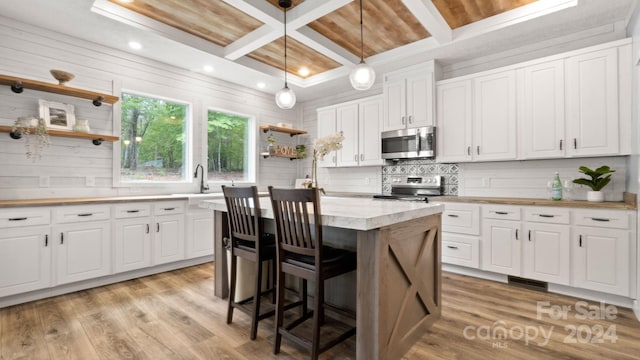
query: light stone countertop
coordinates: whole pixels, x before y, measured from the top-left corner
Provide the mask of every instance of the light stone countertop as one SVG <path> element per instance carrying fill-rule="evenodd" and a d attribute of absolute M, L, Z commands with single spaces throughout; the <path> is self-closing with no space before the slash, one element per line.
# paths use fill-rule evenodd
<path fill-rule="evenodd" d="M 358 230 L 370 230 L 418 218 L 441 213 L 444 209 L 444 205 L 440 204 L 408 201 L 375 199 L 359 197 L 342 197 L 322 196 L 320 204 L 322 213 L 322 223 L 326 226 Z M 200 202 L 199 207 L 226 212 L 226 205 L 223 199 L 216 200 L 204 200 Z M 261 217 L 273 219 L 274 215 L 269 199 L 260 199 Z"/>

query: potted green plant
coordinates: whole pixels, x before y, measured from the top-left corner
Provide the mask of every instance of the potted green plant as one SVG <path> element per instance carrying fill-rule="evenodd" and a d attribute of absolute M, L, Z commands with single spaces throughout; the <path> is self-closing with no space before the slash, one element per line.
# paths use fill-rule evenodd
<path fill-rule="evenodd" d="M 266 151 L 270 154 L 274 154 L 275 150 L 275 144 L 276 140 L 271 132 L 267 138 L 266 137 L 267 145 Z"/>
<path fill-rule="evenodd" d="M 601 191 L 611 180 L 612 173 L 616 171 L 607 166 L 602 166 L 594 170 L 591 169 L 585 166 L 580 166 L 579 171 L 591 178 L 584 178 L 574 179 L 573 183 L 587 186 L 593 190 L 587 192 L 587 201 L 598 202 L 602 202 L 604 199 L 604 195 Z"/>
<path fill-rule="evenodd" d="M 10 133 L 10 136 L 15 139 L 19 139 L 25 136 L 25 140 L 26 158 L 34 160 L 41 158 L 42 149 L 50 144 L 46 125 L 43 119 L 31 116 L 32 117 L 20 117 L 16 119 Z M 32 136 L 34 136 L 36 140 L 36 144 L 32 146 L 31 141 Z"/>

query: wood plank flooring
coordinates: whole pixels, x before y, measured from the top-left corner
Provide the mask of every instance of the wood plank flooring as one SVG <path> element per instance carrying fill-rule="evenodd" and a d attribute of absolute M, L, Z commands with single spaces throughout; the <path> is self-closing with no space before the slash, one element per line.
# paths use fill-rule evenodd
<path fill-rule="evenodd" d="M 260 323 L 257 341 L 249 340 L 249 317 L 236 310 L 232 325 L 225 324 L 226 301 L 213 297 L 213 263 L 197 266 L 6 308 L 0 310 L 0 359 L 239 359 L 306 359 L 309 355 L 284 339 L 280 356 L 272 355 L 272 319 Z M 584 315 L 605 318 L 587 306 L 599 308 L 599 304 L 559 295 L 539 292 L 503 284 L 447 273 L 443 277 L 443 316 L 402 359 L 430 359 L 640 359 L 640 324 L 629 309 L 616 307 L 615 319 L 579 319 Z M 322 359 L 355 359 L 355 339 L 351 339 L 322 355 Z M 557 310 L 563 306 L 572 306 L 564 314 Z M 538 303 L 547 301 L 549 305 L 542 305 L 538 316 Z"/>

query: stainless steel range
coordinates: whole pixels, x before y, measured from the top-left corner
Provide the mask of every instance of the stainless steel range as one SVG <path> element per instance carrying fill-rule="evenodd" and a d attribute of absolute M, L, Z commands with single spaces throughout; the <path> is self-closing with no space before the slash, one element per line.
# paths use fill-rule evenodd
<path fill-rule="evenodd" d="M 442 195 L 442 176 L 427 176 L 425 177 L 416 177 L 394 178 L 391 187 L 391 194 L 385 194 L 375 195 L 372 197 L 379 199 L 386 199 L 412 201 L 421 201 L 428 202 L 429 197 L 439 196 Z"/>

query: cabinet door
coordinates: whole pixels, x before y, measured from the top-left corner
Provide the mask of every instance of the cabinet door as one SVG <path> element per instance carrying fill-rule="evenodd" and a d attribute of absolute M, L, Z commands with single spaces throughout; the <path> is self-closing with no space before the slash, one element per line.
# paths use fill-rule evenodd
<path fill-rule="evenodd" d="M 499 73 L 473 78 L 474 99 L 473 134 L 473 147 L 472 152 L 475 160 L 482 161 L 505 160 L 516 159 L 516 106 L 515 71 L 505 71 Z"/>
<path fill-rule="evenodd" d="M 344 137 L 342 144 L 342 149 L 337 151 L 337 166 L 340 167 L 357 166 L 359 158 L 358 149 L 358 104 L 353 103 L 348 105 L 340 106 L 336 108 L 336 118 L 337 130 L 341 132 Z"/>
<path fill-rule="evenodd" d="M 569 146 L 566 154 L 576 156 L 617 154 L 619 150 L 618 85 L 618 77 L 617 49 L 613 48 L 572 57 L 566 59 L 567 83 L 567 126 Z"/>
<path fill-rule="evenodd" d="M 434 126 L 433 113 L 434 108 L 433 105 L 434 88 L 433 72 L 424 72 L 406 79 L 406 105 L 407 127 L 415 127 Z"/>
<path fill-rule="evenodd" d="M 383 130 L 384 131 L 404 129 L 406 126 L 406 82 L 404 78 L 384 82 L 383 90 L 384 98 L 384 107 Z"/>
<path fill-rule="evenodd" d="M 380 138 L 382 120 L 383 106 L 381 97 L 363 102 L 359 105 L 359 166 L 365 166 L 382 165 L 384 162 L 381 156 L 381 136 Z"/>
<path fill-rule="evenodd" d="M 122 272 L 143 268 L 151 265 L 151 237 L 150 230 L 151 217 L 136 218 L 116 220 L 115 224 L 114 249 L 114 272 Z"/>
<path fill-rule="evenodd" d="M 521 127 L 519 132 L 522 158 L 527 159 L 563 157 L 567 146 L 565 138 L 564 61 L 558 60 L 531 66 L 518 70 L 518 116 Z"/>
<path fill-rule="evenodd" d="M 436 144 L 437 148 L 436 155 L 437 162 L 466 162 L 472 160 L 471 150 L 472 142 L 472 103 L 471 80 L 464 80 L 458 82 L 448 83 L 437 86 L 437 111 Z"/>
<path fill-rule="evenodd" d="M 63 284 L 109 275 L 111 271 L 111 222 L 87 222 L 54 227 L 54 239 L 57 265 L 57 284 Z"/>
<path fill-rule="evenodd" d="M 317 138 L 321 138 L 336 133 L 336 108 L 331 108 L 327 109 L 317 110 Z M 324 159 L 318 159 L 318 167 L 335 167 L 336 163 L 336 157 L 335 152 L 327 155 Z M 312 152 L 308 154 L 312 156 Z M 308 150 L 313 152 L 313 149 Z"/>
<path fill-rule="evenodd" d="M 629 231 L 604 228 L 575 227 L 575 232 L 572 247 L 573 266 L 572 270 L 573 286 L 624 296 L 630 296 L 630 259 L 633 255 L 630 246 L 630 236 Z"/>
<path fill-rule="evenodd" d="M 51 255 L 50 250 L 51 241 L 50 236 L 50 227 L 28 227 L 9 229 L 4 229 L 0 234 L 0 297 L 16 294 L 49 287 L 51 283 L 50 270 Z"/>
<path fill-rule="evenodd" d="M 186 258 L 195 258 L 205 256 L 210 256 L 214 254 L 214 214 L 212 210 L 199 210 L 195 211 L 189 211 L 187 217 L 188 221 L 186 238 Z"/>
<path fill-rule="evenodd" d="M 505 274 L 519 276 L 521 275 L 521 255 L 520 222 L 485 219 L 483 221 L 482 241 L 482 269 Z"/>
<path fill-rule="evenodd" d="M 184 229 L 184 223 L 185 219 L 183 214 L 177 215 L 169 215 L 157 216 L 155 219 L 155 230 L 153 242 L 153 265 L 182 260 L 184 257 L 184 240 L 185 236 Z"/>
<path fill-rule="evenodd" d="M 568 226 L 543 223 L 527 223 L 525 227 L 522 241 L 524 242 L 523 261 L 523 277 L 560 284 L 570 285 L 570 232 Z"/>

